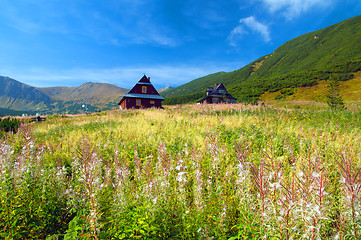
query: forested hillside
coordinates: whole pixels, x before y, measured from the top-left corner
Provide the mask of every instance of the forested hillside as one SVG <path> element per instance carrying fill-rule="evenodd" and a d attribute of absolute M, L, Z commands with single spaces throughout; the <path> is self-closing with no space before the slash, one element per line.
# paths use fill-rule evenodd
<path fill-rule="evenodd" d="M 205 93 L 206 88 L 220 82 L 224 84 L 229 92 L 240 101 L 249 101 L 256 100 L 265 92 L 274 92 L 283 89 L 316 85 L 321 80 L 328 80 L 331 76 L 340 80 L 347 80 L 354 77 L 353 73 L 361 70 L 361 15 L 334 25 L 317 31 L 305 34 L 287 42 L 268 55 L 262 57 L 242 68 L 235 71 L 226 73 L 224 72 L 212 74 L 192 81 L 177 88 L 167 91 L 162 94 L 166 99 L 165 104 L 186 103 L 193 102 L 202 97 Z"/>

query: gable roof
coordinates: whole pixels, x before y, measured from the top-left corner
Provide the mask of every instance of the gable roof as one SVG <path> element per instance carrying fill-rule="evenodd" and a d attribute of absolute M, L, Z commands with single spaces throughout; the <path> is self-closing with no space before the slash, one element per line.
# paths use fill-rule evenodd
<path fill-rule="evenodd" d="M 220 83 L 215 87 L 215 91 L 218 90 L 226 90 L 227 91 L 225 87 L 222 83 Z"/>
<path fill-rule="evenodd" d="M 145 75 L 139 80 L 138 84 L 139 83 L 150 83 L 150 78 Z"/>
<path fill-rule="evenodd" d="M 238 99 L 234 98 L 231 94 L 229 94 L 225 87 L 222 83 L 218 83 L 220 84 L 217 84 L 213 87 L 207 88 L 207 93 L 205 97 L 204 97 L 199 101 L 197 102 L 201 102 L 208 98 L 216 97 L 221 98 L 225 98 L 237 100 Z"/>
<path fill-rule="evenodd" d="M 136 98 L 149 99 L 164 100 L 164 98 L 162 96 L 154 94 L 145 94 L 133 93 L 130 93 L 126 94 L 123 98 L 125 97 L 130 98 Z"/>
<path fill-rule="evenodd" d="M 146 99 L 159 100 L 163 101 L 164 99 L 163 97 L 159 95 L 159 94 L 150 81 L 150 78 L 145 75 L 144 75 L 126 95 L 124 95 L 118 104 L 119 105 L 127 98 L 139 98 Z M 138 92 L 135 90 L 139 88 L 139 86 L 146 86 L 152 91 L 147 91 L 147 93 Z"/>

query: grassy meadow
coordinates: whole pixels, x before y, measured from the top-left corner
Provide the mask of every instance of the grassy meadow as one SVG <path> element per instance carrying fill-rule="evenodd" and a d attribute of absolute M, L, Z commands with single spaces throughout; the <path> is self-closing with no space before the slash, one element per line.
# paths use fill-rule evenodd
<path fill-rule="evenodd" d="M 330 111 L 325 108 L 315 109 L 294 109 L 268 106 L 232 105 L 214 105 L 182 105 L 167 107 L 163 110 L 131 110 L 106 112 L 89 115 L 67 116 L 49 116 L 46 122 L 23 124 L 16 134 L 7 134 L 0 141 L 0 238 L 5 239 L 238 239 L 361 239 L 361 114 L 360 110 Z"/>

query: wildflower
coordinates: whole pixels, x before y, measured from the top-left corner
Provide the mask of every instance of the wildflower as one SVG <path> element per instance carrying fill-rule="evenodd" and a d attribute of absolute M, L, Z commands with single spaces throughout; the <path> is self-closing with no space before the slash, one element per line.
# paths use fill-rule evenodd
<path fill-rule="evenodd" d="M 318 214 L 320 214 L 320 207 L 317 205 L 316 204 L 312 210 Z"/>
<path fill-rule="evenodd" d="M 281 184 L 278 182 L 274 182 L 276 183 L 269 183 L 269 184 L 271 188 L 280 189 L 281 188 Z"/>
<path fill-rule="evenodd" d="M 315 172 L 313 172 L 312 175 L 315 179 L 316 178 L 320 177 L 320 174 Z"/>
<path fill-rule="evenodd" d="M 226 214 L 226 208 L 224 206 L 222 214 L 221 215 L 221 216 L 225 216 Z"/>
<path fill-rule="evenodd" d="M 179 182 L 184 182 L 187 180 L 182 176 L 187 172 L 179 172 L 177 178 L 175 179 Z"/>

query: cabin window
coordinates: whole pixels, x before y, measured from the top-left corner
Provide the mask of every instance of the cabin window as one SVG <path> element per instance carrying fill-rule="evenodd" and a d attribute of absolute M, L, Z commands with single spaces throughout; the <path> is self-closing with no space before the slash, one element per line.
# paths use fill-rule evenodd
<path fill-rule="evenodd" d="M 150 100 L 150 104 L 154 105 L 155 103 L 155 101 L 154 100 Z"/>
<path fill-rule="evenodd" d="M 141 99 L 136 99 L 136 106 L 141 106 Z"/>
<path fill-rule="evenodd" d="M 142 86 L 142 93 L 147 93 L 147 87 L 146 86 Z"/>

